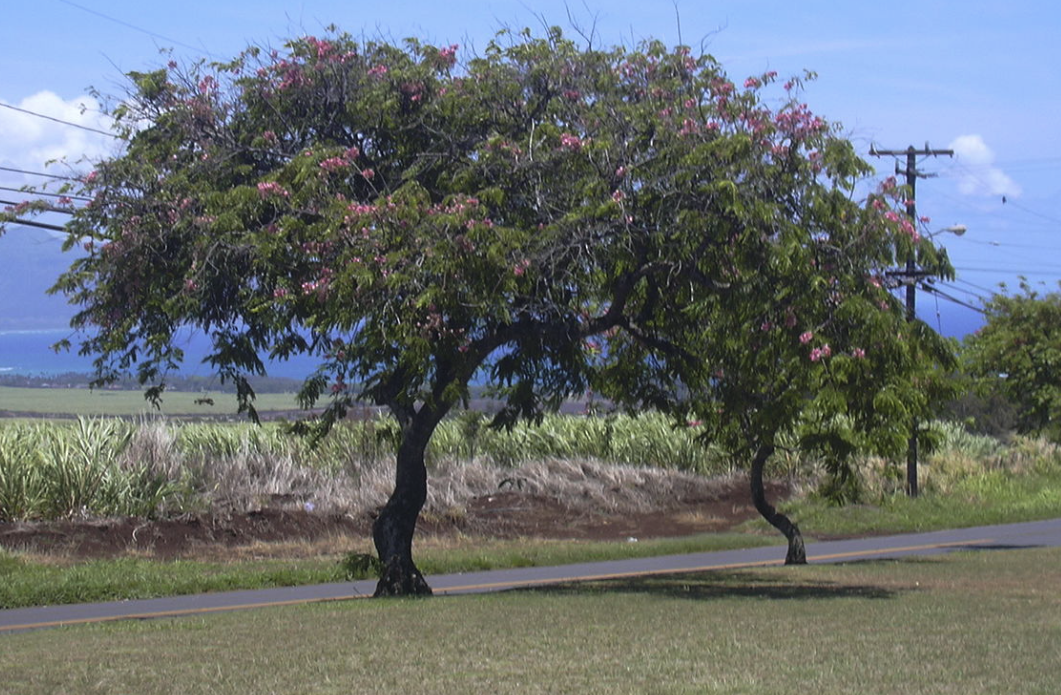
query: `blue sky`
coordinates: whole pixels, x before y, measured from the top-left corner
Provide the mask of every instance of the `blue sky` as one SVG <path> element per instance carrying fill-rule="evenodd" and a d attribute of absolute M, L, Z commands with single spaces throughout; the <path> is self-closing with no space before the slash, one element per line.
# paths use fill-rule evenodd
<path fill-rule="evenodd" d="M 738 1 L 669 2 L 573 0 L 567 4 L 553 1 L 464 0 L 367 3 L 334 0 L 278 2 L 272 0 L 160 3 L 119 0 L 39 0 L 6 6 L 0 40 L 0 103 L 96 127 L 104 124 L 87 89 L 120 96 L 123 72 L 157 67 L 165 62 L 158 49 L 168 47 L 179 57 L 230 58 L 249 43 L 277 45 L 290 36 L 321 33 L 332 22 L 349 33 L 400 39 L 410 35 L 440 44 L 461 43 L 467 51 L 483 47 L 501 27 L 539 29 L 544 22 L 570 28 L 569 14 L 583 30 L 595 29 L 598 44 L 630 44 L 649 37 L 706 48 L 736 80 L 771 69 L 785 75 L 814 69 L 820 77 L 805 92 L 813 111 L 841 124 L 860 152 L 915 147 L 954 148 L 957 156 L 920 160 L 919 169 L 939 176 L 918 181 L 918 213 L 932 218 L 929 231 L 961 223 L 969 229 L 963 237 L 940 235 L 960 275 L 942 290 L 963 302 L 976 304 L 1005 281 L 1014 287 L 1020 274 L 1052 291 L 1061 277 L 1061 130 L 1056 126 L 1061 98 L 1061 5 L 1051 0 L 862 3 Z M 113 152 L 112 140 L 88 132 L 0 107 L 0 166 L 42 172 L 46 160 L 59 156 L 96 158 Z M 922 292 L 918 297 L 919 313 L 944 334 L 960 334 L 976 326 L 976 314 Z M 0 186 L 16 186 L 41 180 L 0 170 Z M 882 176 L 894 171 L 892 158 L 870 159 Z M 14 259 L 4 257 L 8 239 L 0 239 L 0 266 Z M 20 194 L 0 190 L 0 200 Z M 65 315 L 57 298 L 57 322 Z"/>

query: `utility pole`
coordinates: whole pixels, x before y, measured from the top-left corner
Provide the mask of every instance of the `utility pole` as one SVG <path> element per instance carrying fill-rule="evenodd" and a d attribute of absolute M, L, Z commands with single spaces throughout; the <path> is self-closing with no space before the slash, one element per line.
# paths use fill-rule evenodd
<path fill-rule="evenodd" d="M 871 145 L 870 156 L 895 156 L 906 155 L 906 171 L 900 169 L 897 161 L 895 171 L 897 175 L 905 174 L 909 194 L 906 210 L 916 230 L 918 223 L 916 212 L 916 183 L 918 178 L 926 178 L 931 175 L 917 171 L 917 156 L 953 156 L 954 152 L 950 149 L 931 149 L 926 142 L 924 149 L 918 150 L 911 145 L 906 150 L 879 150 Z M 916 418 L 912 424 L 912 432 L 908 442 L 907 465 L 907 492 L 910 497 L 917 497 L 919 493 L 918 482 L 918 423 Z M 916 319 L 916 287 L 919 275 L 916 263 L 916 252 L 912 251 L 907 259 L 905 271 L 903 275 L 906 286 L 906 316 L 908 323 Z"/>

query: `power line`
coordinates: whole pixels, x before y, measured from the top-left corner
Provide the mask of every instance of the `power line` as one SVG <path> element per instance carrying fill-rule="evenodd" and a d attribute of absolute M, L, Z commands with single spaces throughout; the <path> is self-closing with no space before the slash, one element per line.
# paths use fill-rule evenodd
<path fill-rule="evenodd" d="M 206 50 L 202 47 L 198 47 L 179 41 L 140 27 L 68 0 L 59 0 L 60 2 L 83 11 L 97 16 L 125 27 L 152 37 L 158 39 L 192 50 L 198 53 L 204 53 L 221 61 L 221 57 L 211 52 Z"/>
<path fill-rule="evenodd" d="M 65 125 L 96 133 L 104 135 L 116 139 L 120 138 L 113 133 L 53 117 L 42 114 L 1 102 L 0 106 L 12 110 Z"/>
<path fill-rule="evenodd" d="M 960 278 L 956 278 L 955 281 L 956 282 L 967 285 L 977 290 L 991 294 L 995 294 L 997 290 L 986 288 L 982 286 L 972 283 Z"/>
<path fill-rule="evenodd" d="M 1021 210 L 1028 214 L 1038 217 L 1057 224 L 1061 224 L 1061 219 L 1032 210 L 1002 194 L 1003 203 Z M 968 166 L 961 162 L 956 162 L 955 166 L 984 186 L 989 190 L 992 188 L 991 184 L 983 179 L 977 172 Z"/>
<path fill-rule="evenodd" d="M 72 177 L 25 170 L 21 169 L 3 166 L 0 166 L 0 170 L 9 172 L 55 179 L 80 182 L 84 179 L 76 177 Z"/>
<path fill-rule="evenodd" d="M 64 232 L 68 231 L 64 227 L 25 219 L 16 218 L 5 224 L 12 224 L 40 228 L 52 231 Z"/>
<path fill-rule="evenodd" d="M 983 267 L 955 266 L 955 269 L 963 272 L 973 272 L 977 273 L 984 272 L 999 274 L 1009 274 L 1026 276 L 1031 275 L 1061 276 L 1061 268 L 1050 270 L 1043 269 L 1035 270 L 993 267 L 987 268 Z"/>
<path fill-rule="evenodd" d="M 66 198 L 72 200 L 78 200 L 88 202 L 92 200 L 91 198 L 81 196 L 39 191 L 26 191 L 22 189 L 4 186 L 0 186 L 0 190 L 23 193 L 27 193 L 34 195 L 56 198 Z"/>
<path fill-rule="evenodd" d="M 73 215 L 73 211 L 61 208 L 48 207 L 46 211 L 64 214 Z M 25 201 L 19 202 L 0 199 L 0 204 L 4 205 L 13 206 L 18 206 L 29 201 Z"/>
<path fill-rule="evenodd" d="M 930 285 L 926 285 L 922 287 L 925 291 L 958 305 L 964 307 L 982 314 L 987 314 L 984 309 L 965 302 L 943 292 L 937 288 Z"/>

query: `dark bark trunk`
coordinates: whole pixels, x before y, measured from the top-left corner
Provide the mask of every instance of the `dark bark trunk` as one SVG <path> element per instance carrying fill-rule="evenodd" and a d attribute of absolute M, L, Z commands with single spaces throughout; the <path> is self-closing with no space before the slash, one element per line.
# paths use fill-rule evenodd
<path fill-rule="evenodd" d="M 785 565 L 802 564 L 807 564 L 805 547 L 801 532 L 796 524 L 775 509 L 766 499 L 765 490 L 763 482 L 763 472 L 766 462 L 774 451 L 774 446 L 760 446 L 753 459 L 751 471 L 751 490 L 753 502 L 756 509 L 768 522 L 782 533 L 788 541 L 788 548 Z"/>
<path fill-rule="evenodd" d="M 433 426 L 414 422 L 403 429 L 402 438 L 397 457 L 395 489 L 373 526 L 373 538 L 382 566 L 382 572 L 374 596 L 427 596 L 433 593 L 412 559 L 412 543 L 418 517 L 427 497 L 427 478 L 424 454 Z"/>

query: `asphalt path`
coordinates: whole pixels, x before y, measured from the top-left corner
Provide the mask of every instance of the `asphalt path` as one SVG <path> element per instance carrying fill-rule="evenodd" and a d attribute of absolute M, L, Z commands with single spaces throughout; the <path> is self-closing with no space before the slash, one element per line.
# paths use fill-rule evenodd
<path fill-rule="evenodd" d="M 361 581 L 259 590 L 223 592 L 162 598 L 0 610 L 0 634 L 53 627 L 110 621 L 165 618 L 267 607 L 366 598 L 374 591 L 375 581 Z M 580 581 L 781 565 L 784 557 L 784 547 L 773 546 L 750 549 L 653 557 L 636 559 L 432 576 L 427 578 L 436 595 L 452 595 L 498 591 Z M 1000 550 L 1061 545 L 1061 519 L 911 534 L 809 543 L 807 549 L 809 563 L 830 563 L 944 553 L 959 550 Z"/>

